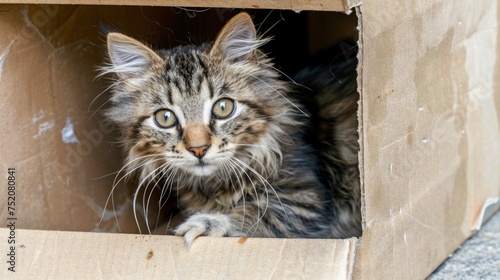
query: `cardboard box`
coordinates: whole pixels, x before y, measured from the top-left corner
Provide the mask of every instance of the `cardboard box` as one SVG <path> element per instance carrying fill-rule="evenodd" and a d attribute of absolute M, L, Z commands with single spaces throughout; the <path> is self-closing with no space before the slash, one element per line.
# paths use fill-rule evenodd
<path fill-rule="evenodd" d="M 99 29 L 104 23 L 145 40 L 187 41 L 185 25 L 179 24 L 179 18 L 163 16 L 166 10 L 121 6 L 6 5 L 10 3 L 133 5 L 138 1 L 119 0 L 83 1 L 0 1 L 0 95 L 2 99 L 0 115 L 4 125 L 0 127 L 0 161 L 2 186 L 9 186 L 9 168 L 15 168 L 15 215 L 10 215 L 6 206 L 0 212 L 0 218 L 7 226 L 0 230 L 0 236 L 4 236 L 2 279 L 66 278 L 71 279 L 147 278 L 214 279 L 352 279 L 420 279 L 429 274 L 474 231 L 485 213 L 490 213 L 500 195 L 500 60 L 499 1 L 422 1 L 392 4 L 387 1 L 245 1 L 140 1 L 142 5 L 200 7 L 204 6 L 328 11 L 311 13 L 309 29 L 318 31 L 320 27 L 335 33 L 338 27 L 322 23 L 334 12 L 355 11 L 358 20 L 360 60 L 358 83 L 361 96 L 359 112 L 360 138 L 360 164 L 363 199 L 363 235 L 360 239 L 330 240 L 200 238 L 188 253 L 179 237 L 89 232 L 94 231 L 114 232 L 118 230 L 112 208 L 104 209 L 113 184 L 114 172 L 122 166 L 112 128 L 106 127 L 94 113 L 108 98 L 99 95 L 105 87 L 105 80 L 94 80 L 96 66 L 102 63 L 104 41 Z M 210 10 L 206 12 L 168 8 L 170 14 L 194 15 L 191 26 L 204 26 L 205 37 L 215 36 L 228 10 Z M 114 201 L 121 232 L 136 232 L 131 210 L 130 191 L 133 186 L 120 185 L 123 191 L 115 192 Z M 328 32 L 311 33 L 311 46 L 322 46 Z M 15 233 L 15 273 L 8 270 L 12 252 L 8 240 Z M 9 193 L 7 188 L 0 192 L 2 204 L 7 205 Z M 15 221 L 15 231 L 8 227 Z M 103 221 L 97 225 L 104 210 Z M 215 24 L 207 29 L 206 22 Z"/>

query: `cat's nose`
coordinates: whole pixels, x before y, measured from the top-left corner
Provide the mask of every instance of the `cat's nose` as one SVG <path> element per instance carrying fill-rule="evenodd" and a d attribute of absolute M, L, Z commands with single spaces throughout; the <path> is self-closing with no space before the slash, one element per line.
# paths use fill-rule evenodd
<path fill-rule="evenodd" d="M 207 151 L 210 146 L 211 145 L 202 145 L 204 146 L 192 147 L 188 147 L 187 149 L 194 155 L 198 158 L 200 159 L 205 155 Z"/>

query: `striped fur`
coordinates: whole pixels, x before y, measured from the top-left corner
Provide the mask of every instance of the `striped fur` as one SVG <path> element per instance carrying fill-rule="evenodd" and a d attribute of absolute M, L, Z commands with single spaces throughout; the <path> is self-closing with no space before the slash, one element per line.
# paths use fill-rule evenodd
<path fill-rule="evenodd" d="M 335 141 L 330 143 L 327 131 L 320 132 L 323 138 L 316 147 L 305 141 L 313 125 L 301 111 L 306 109 L 288 94 L 294 90 L 289 84 L 280 80 L 269 59 L 257 50 L 267 40 L 256 38 L 255 28 L 248 14 L 243 13 L 234 17 L 223 29 L 213 44 L 198 46 L 187 46 L 155 52 L 141 43 L 122 34 L 112 33 L 108 35 L 109 65 L 103 68 L 103 74 L 114 73 L 117 78 L 113 86 L 112 106 L 106 113 L 107 117 L 121 128 L 127 153 L 126 174 L 137 173 L 139 178 L 138 192 L 156 186 L 161 187 L 163 196 L 176 195 L 186 219 L 174 232 L 184 236 L 188 246 L 200 235 L 227 236 L 326 238 L 341 238 L 360 235 L 359 198 L 359 181 L 357 167 L 357 125 L 355 121 L 356 88 L 349 88 L 349 110 L 343 110 L 342 100 L 317 95 L 317 99 L 327 99 L 319 113 L 325 115 L 325 120 L 340 117 L 327 112 L 336 110 L 347 116 L 341 116 L 333 128 Z M 236 111 L 226 119 L 214 118 L 211 112 L 213 105 L 222 98 L 229 98 L 235 101 Z M 162 129 L 154 122 L 154 113 L 161 109 L 171 110 L 177 118 L 177 126 Z M 201 160 L 187 149 L 198 136 L 208 148 Z M 302 75 L 304 82 L 308 75 Z"/>

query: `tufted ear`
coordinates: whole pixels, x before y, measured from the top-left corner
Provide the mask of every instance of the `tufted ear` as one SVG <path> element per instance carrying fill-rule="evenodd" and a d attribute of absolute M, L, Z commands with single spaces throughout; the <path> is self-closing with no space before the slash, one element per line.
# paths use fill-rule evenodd
<path fill-rule="evenodd" d="M 148 71 L 153 64 L 158 63 L 162 63 L 163 60 L 151 49 L 140 42 L 123 34 L 117 33 L 108 33 L 107 40 L 108 51 L 111 62 L 111 64 L 107 70 L 109 72 L 117 73 L 121 78 L 137 78 Z"/>
<path fill-rule="evenodd" d="M 223 28 L 218 35 L 210 54 L 213 55 L 221 55 L 223 58 L 232 62 L 237 62 L 247 60 L 251 57 L 255 50 L 266 42 L 257 38 L 255 27 L 250 17 L 247 13 L 240 13 L 232 18 Z"/>

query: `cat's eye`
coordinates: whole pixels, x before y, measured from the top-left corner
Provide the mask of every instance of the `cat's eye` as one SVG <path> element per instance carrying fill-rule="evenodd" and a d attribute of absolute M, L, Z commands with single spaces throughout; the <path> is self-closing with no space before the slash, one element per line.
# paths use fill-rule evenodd
<path fill-rule="evenodd" d="M 234 100 L 227 98 L 222 98 L 215 102 L 212 111 L 213 116 L 219 119 L 222 119 L 230 117 L 234 112 L 236 107 Z"/>
<path fill-rule="evenodd" d="M 177 119 L 175 115 L 171 110 L 166 109 L 162 109 L 157 111 L 154 115 L 155 124 L 162 128 L 170 128 L 176 125 L 177 123 Z"/>

